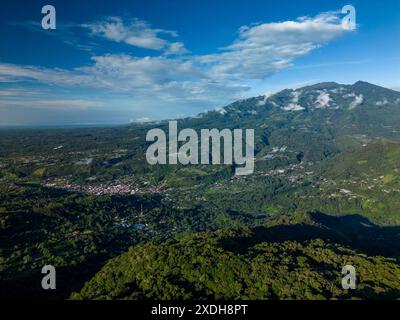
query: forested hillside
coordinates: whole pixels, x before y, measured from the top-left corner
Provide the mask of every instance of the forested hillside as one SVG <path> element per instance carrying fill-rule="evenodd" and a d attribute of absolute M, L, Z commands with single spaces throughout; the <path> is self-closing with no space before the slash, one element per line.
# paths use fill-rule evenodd
<path fill-rule="evenodd" d="M 351 85 L 324 83 L 235 102 L 228 106 L 178 121 L 178 128 L 255 129 L 255 169 L 252 175 L 235 176 L 235 165 L 149 165 L 146 161 L 146 133 L 153 128 L 168 130 L 168 121 L 100 128 L 9 129 L 0 131 L 0 296 L 51 298 L 97 299 L 154 298 L 166 299 L 191 298 L 262 299 L 399 298 L 400 218 L 400 93 L 364 82 Z M 59 288 L 52 296 L 40 289 L 41 269 L 44 264 L 56 265 L 60 279 Z M 357 291 L 341 291 L 341 266 L 351 264 L 357 267 L 360 283 Z"/>
<path fill-rule="evenodd" d="M 361 251 L 349 248 L 328 239 L 336 232 L 327 230 L 325 225 L 315 226 L 311 223 L 299 222 L 282 224 L 271 227 L 258 227 L 253 229 L 184 235 L 161 245 L 152 242 L 130 248 L 127 253 L 110 261 L 80 292 L 72 295 L 74 299 L 266 299 L 338 299 L 359 298 L 364 299 L 389 298 L 396 299 L 400 298 L 400 268 L 396 259 L 367 255 Z M 358 289 L 353 292 L 341 289 L 341 268 L 347 264 L 355 266 L 358 271 Z M 344 240 L 346 236 L 337 231 L 337 240 Z M 295 241 L 296 237 L 306 237 L 306 239 Z M 399 247 L 396 254 L 400 254 Z"/>

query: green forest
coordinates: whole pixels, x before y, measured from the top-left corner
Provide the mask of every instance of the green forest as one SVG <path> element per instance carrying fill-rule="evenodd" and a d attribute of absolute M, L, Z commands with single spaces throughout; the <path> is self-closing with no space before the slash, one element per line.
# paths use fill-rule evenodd
<path fill-rule="evenodd" d="M 299 103 L 304 107 L 302 111 L 284 111 L 281 106 L 290 102 L 292 91 L 284 90 L 268 98 L 256 97 L 236 102 L 224 108 L 224 113 L 213 111 L 177 121 L 179 127 L 199 130 L 203 128 L 253 128 L 255 132 L 255 172 L 247 176 L 235 176 L 235 165 L 149 165 L 146 161 L 146 132 L 153 128 L 167 129 L 167 121 L 100 128 L 68 128 L 0 129 L 0 297 L 6 298 L 73 299 L 373 299 L 400 299 L 400 103 L 400 93 L 364 82 L 352 85 L 325 83 L 302 88 Z M 57 268 L 57 291 L 43 291 L 40 285 L 42 266 L 50 264 Z M 351 264 L 357 269 L 357 290 L 344 290 L 341 285 L 342 268 Z M 312 97 L 321 91 L 330 92 L 335 108 L 315 109 Z M 363 104 L 350 111 L 345 96 L 353 93 L 364 97 Z M 384 99 L 389 102 L 382 106 L 376 104 Z"/>

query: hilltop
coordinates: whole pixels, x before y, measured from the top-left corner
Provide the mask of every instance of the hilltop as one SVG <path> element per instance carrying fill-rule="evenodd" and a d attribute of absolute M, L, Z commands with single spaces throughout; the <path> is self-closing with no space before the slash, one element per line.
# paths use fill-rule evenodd
<path fill-rule="evenodd" d="M 80 292 L 72 295 L 72 299 L 263 299 L 346 299 L 350 297 L 365 299 L 400 298 L 400 286 L 397 280 L 400 275 L 400 269 L 395 260 L 388 258 L 369 256 L 355 249 L 351 249 L 334 241 L 349 242 L 349 225 L 344 221 L 319 214 L 310 214 L 278 224 L 246 230 L 219 231 L 214 233 L 200 233 L 183 236 L 160 245 L 155 243 L 148 243 L 130 248 L 128 252 L 112 260 L 88 282 Z M 347 264 L 355 266 L 358 272 L 358 288 L 352 292 L 340 288 L 341 268 Z M 359 223 L 369 223 L 355 216 L 352 222 L 359 230 L 363 227 Z M 338 229 L 329 229 L 334 223 L 338 227 L 348 228 L 347 234 Z M 373 239 L 367 236 L 364 241 Z M 369 247 L 364 242 L 364 248 Z M 392 230 L 394 234 L 399 231 Z"/>

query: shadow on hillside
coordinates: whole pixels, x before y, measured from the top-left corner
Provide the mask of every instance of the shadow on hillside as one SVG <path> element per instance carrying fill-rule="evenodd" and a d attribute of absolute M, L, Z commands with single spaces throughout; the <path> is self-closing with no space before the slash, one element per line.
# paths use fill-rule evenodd
<path fill-rule="evenodd" d="M 84 283 L 88 281 L 103 267 L 107 260 L 106 257 L 96 257 L 85 263 L 76 266 L 60 267 L 56 268 L 57 281 L 55 290 L 43 290 L 41 286 L 41 281 L 44 276 L 39 269 L 31 272 L 30 274 L 20 278 L 5 280 L 0 280 L 0 300 L 51 300 L 68 299 L 73 291 L 80 291 Z"/>
<path fill-rule="evenodd" d="M 252 229 L 253 233 L 250 237 L 232 237 L 221 240 L 221 246 L 227 250 L 237 253 L 244 253 L 250 248 L 257 244 L 264 242 L 277 243 L 288 241 L 296 241 L 303 242 L 308 240 L 319 239 L 344 245 L 363 253 L 370 255 L 376 255 L 394 258 L 400 261 L 400 227 L 381 227 L 373 224 L 366 218 L 356 214 L 344 216 L 332 216 L 319 212 L 313 212 L 309 214 L 313 223 L 286 224 L 269 227 L 259 226 Z"/>

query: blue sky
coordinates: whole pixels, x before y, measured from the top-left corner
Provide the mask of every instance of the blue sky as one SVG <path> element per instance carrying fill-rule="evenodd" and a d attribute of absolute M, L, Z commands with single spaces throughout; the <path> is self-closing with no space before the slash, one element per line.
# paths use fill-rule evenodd
<path fill-rule="evenodd" d="M 396 0 L 388 1 L 339 1 L 333 0 L 263 1 L 195 1 L 116 0 L 110 1 L 15 1 L 2 1 L 0 8 L 0 125 L 71 124 L 104 124 L 125 123 L 136 120 L 173 118 L 191 115 L 225 105 L 239 99 L 325 81 L 352 83 L 361 80 L 400 90 L 400 2 Z M 57 30 L 44 30 L 41 26 L 41 7 L 47 4 L 54 5 L 57 13 Z M 356 29 L 343 28 L 341 8 L 349 4 L 356 8 Z"/>

